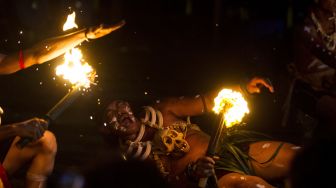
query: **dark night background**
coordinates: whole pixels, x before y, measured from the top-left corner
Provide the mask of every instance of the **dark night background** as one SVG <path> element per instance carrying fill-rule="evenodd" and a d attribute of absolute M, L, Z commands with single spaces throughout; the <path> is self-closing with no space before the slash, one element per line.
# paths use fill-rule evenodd
<path fill-rule="evenodd" d="M 127 22 L 124 27 L 103 38 L 83 43 L 81 47 L 86 60 L 97 70 L 99 83 L 83 96 L 79 97 L 49 128 L 57 135 L 58 149 L 55 172 L 71 168 L 80 169 L 100 154 L 103 148 L 103 143 L 96 129 L 101 110 L 109 99 L 116 98 L 130 99 L 140 105 L 168 96 L 196 95 L 225 83 L 236 83 L 241 79 L 256 75 L 264 76 L 270 78 L 277 92 L 273 94 L 265 93 L 258 96 L 254 96 L 249 117 L 249 128 L 266 132 L 281 139 L 295 142 L 296 133 L 289 127 L 284 128 L 280 126 L 281 108 L 289 80 L 285 68 L 287 63 L 291 62 L 291 50 L 290 35 L 294 25 L 302 19 L 306 7 L 311 1 L 297 0 L 97 0 L 14 0 L 8 1 L 0 0 L 0 53 L 12 53 L 49 37 L 64 34 L 61 29 L 67 15 L 73 11 L 77 12 L 76 21 L 81 28 L 106 23 L 115 23 L 123 19 Z M 44 64 L 35 66 L 14 74 L 0 77 L 0 103 L 5 112 L 3 119 L 5 124 L 44 114 L 66 94 L 69 88 L 63 85 L 64 81 L 58 78 L 52 79 L 55 75 L 54 68 L 63 58 L 59 58 Z M 204 130 L 208 131 L 207 126 L 203 125 Z M 201 118 L 194 121 L 203 122 Z"/>

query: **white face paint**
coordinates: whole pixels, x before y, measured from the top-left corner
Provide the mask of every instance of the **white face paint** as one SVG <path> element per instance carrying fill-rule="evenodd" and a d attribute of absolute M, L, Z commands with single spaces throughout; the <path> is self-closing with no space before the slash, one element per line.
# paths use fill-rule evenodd
<path fill-rule="evenodd" d="M 256 184 L 256 187 L 259 188 L 265 188 L 267 186 L 260 184 Z"/>
<path fill-rule="evenodd" d="M 267 143 L 263 144 L 262 148 L 265 149 L 269 147 L 270 147 L 271 144 L 270 143 Z"/>

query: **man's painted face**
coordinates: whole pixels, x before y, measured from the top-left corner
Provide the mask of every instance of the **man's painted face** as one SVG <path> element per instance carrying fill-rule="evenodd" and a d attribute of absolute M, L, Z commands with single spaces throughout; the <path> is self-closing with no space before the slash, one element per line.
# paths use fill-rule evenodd
<path fill-rule="evenodd" d="M 132 134 L 137 132 L 139 128 L 135 117 L 128 102 L 119 100 L 117 100 L 110 103 L 111 104 L 107 107 L 106 112 L 107 126 L 113 130 L 111 131 L 121 134 L 125 135 Z"/>

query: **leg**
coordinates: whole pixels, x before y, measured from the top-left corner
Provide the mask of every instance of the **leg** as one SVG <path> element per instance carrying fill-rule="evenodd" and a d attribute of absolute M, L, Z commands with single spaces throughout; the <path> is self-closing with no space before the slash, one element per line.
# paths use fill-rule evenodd
<path fill-rule="evenodd" d="M 274 158 L 272 158 L 282 142 L 270 141 L 261 141 L 263 142 L 258 142 L 250 144 L 249 155 L 255 160 L 250 160 L 253 168 L 257 176 L 259 176 L 266 180 L 285 180 L 288 176 L 290 168 L 291 163 L 296 154 L 300 149 L 300 147 L 288 143 L 284 143 Z M 271 159 L 273 160 L 268 160 Z"/>
<path fill-rule="evenodd" d="M 219 186 L 219 188 L 274 188 L 274 187 L 261 178 L 256 176 L 242 175 L 238 173 L 230 173 L 221 177 L 218 182 Z"/>
<path fill-rule="evenodd" d="M 6 170 L 10 175 L 12 174 L 26 163 L 31 162 L 27 174 L 26 187 L 30 188 L 37 187 L 43 187 L 45 183 L 47 176 L 52 172 L 54 165 L 54 161 L 57 149 L 56 139 L 54 135 L 50 132 L 46 131 L 41 139 L 36 142 L 29 144 L 25 147 L 23 149 L 19 149 L 15 144 L 19 139 L 19 137 L 15 138 L 15 139 L 10 148 L 8 152 L 4 161 L 3 165 Z"/>

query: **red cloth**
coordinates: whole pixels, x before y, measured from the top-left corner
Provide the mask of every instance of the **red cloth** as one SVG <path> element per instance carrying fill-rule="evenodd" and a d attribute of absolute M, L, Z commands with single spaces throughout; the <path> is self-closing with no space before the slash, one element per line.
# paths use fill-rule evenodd
<path fill-rule="evenodd" d="M 0 165 L 0 178 L 3 184 L 4 188 L 12 188 L 12 187 L 9 181 L 5 170 L 2 165 L 1 163 Z"/>

